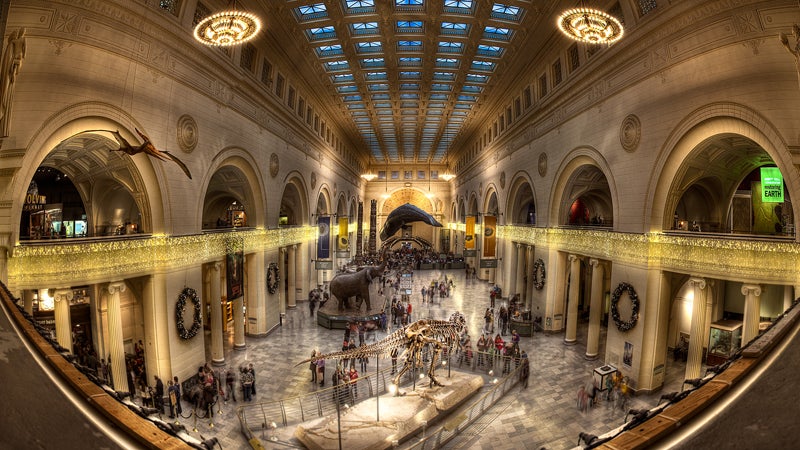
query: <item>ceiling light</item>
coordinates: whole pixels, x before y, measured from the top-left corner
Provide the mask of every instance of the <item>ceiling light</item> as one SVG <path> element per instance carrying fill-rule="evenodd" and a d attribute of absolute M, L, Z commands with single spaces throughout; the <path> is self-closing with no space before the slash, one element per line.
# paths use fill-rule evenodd
<path fill-rule="evenodd" d="M 377 174 L 370 172 L 361 175 L 361 178 L 365 179 L 367 182 L 371 181 L 377 177 Z"/>
<path fill-rule="evenodd" d="M 455 178 L 455 175 L 450 173 L 447 173 L 447 172 L 440 175 L 438 176 L 446 181 L 449 181 Z"/>
<path fill-rule="evenodd" d="M 557 21 L 558 28 L 567 36 L 572 39 L 583 42 L 593 44 L 610 44 L 620 39 L 623 34 L 623 28 L 621 23 L 614 17 L 602 11 L 583 7 L 570 9 L 561 14 Z"/>
<path fill-rule="evenodd" d="M 194 38 L 203 44 L 211 46 L 231 46 L 243 43 L 253 38 L 259 31 L 261 27 L 260 19 L 256 15 L 246 12 L 237 10 L 233 1 L 233 6 L 230 10 L 217 13 L 205 18 L 198 23 L 194 31 Z"/>

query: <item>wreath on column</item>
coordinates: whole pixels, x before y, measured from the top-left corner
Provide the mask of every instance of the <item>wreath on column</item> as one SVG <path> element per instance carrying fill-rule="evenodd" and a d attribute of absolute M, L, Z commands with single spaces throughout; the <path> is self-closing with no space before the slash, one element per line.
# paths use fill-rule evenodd
<path fill-rule="evenodd" d="M 546 274 L 545 269 L 545 265 L 544 261 L 539 257 L 534 263 L 532 268 L 533 272 L 532 276 L 533 286 L 538 290 L 544 289 Z M 539 275 L 541 271 L 541 276 Z"/>
<path fill-rule="evenodd" d="M 271 294 L 275 294 L 277 292 L 279 283 L 279 271 L 277 263 L 270 263 L 268 267 L 267 272 L 266 280 L 268 292 Z"/>
<path fill-rule="evenodd" d="M 626 332 L 632 329 L 637 323 L 640 304 L 637 294 L 633 286 L 626 282 L 621 282 L 614 291 L 611 297 L 611 315 L 618 329 L 623 332 Z M 618 303 L 623 292 L 627 292 L 631 302 L 631 316 L 629 320 L 625 321 L 622 320 L 618 309 Z"/>
<path fill-rule="evenodd" d="M 175 311 L 176 317 L 176 327 L 180 338 L 187 340 L 193 338 L 201 328 L 202 324 L 202 315 L 200 299 L 199 299 L 195 290 L 187 287 L 182 290 L 178 298 Z M 185 328 L 183 315 L 184 315 L 187 299 L 191 300 L 194 306 L 194 313 L 192 327 L 188 330 Z"/>

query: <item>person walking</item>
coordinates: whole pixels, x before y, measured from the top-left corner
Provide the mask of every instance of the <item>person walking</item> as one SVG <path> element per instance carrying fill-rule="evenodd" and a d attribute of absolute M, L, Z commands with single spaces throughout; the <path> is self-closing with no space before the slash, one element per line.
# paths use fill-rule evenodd
<path fill-rule="evenodd" d="M 225 375 L 225 381 L 228 395 L 226 398 L 226 402 L 231 397 L 235 403 L 236 402 L 235 389 L 235 373 L 232 368 L 228 368 Z"/>

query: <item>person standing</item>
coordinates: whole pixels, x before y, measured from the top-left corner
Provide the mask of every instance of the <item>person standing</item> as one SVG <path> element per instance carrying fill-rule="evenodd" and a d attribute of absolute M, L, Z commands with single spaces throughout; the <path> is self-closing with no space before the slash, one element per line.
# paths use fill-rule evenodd
<path fill-rule="evenodd" d="M 226 372 L 225 381 L 228 393 L 228 397 L 226 397 L 226 401 L 232 397 L 234 402 L 236 402 L 235 391 L 235 373 L 230 367 Z"/>
<path fill-rule="evenodd" d="M 521 354 L 521 359 L 520 380 L 522 383 L 522 388 L 527 390 L 528 386 L 528 382 L 530 373 L 530 367 L 529 360 L 527 354 L 523 351 Z"/>
<path fill-rule="evenodd" d="M 316 363 L 314 359 L 317 353 L 316 349 L 312 350 L 310 366 L 311 376 L 311 382 L 316 384 L 317 380 L 317 370 Z"/>
<path fill-rule="evenodd" d="M 317 379 L 319 380 L 319 384 L 320 386 L 324 386 L 325 374 L 325 361 L 324 359 L 320 359 L 316 361 L 317 367 Z"/>
<path fill-rule="evenodd" d="M 176 399 L 176 414 L 182 414 L 181 397 L 181 386 L 178 377 L 174 375 L 173 380 L 173 386 L 175 391 Z"/>
<path fill-rule="evenodd" d="M 154 403 L 154 407 L 159 410 L 159 414 L 163 414 L 163 405 L 164 389 L 164 385 L 160 378 L 156 375 L 154 375 L 155 383 Z"/>

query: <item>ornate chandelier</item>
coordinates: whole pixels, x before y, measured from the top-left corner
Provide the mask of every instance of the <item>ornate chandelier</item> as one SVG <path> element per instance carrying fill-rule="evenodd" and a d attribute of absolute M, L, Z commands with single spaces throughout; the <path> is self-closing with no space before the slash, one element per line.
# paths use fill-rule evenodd
<path fill-rule="evenodd" d="M 236 10 L 234 1 L 234 7 L 230 10 L 217 13 L 205 18 L 198 23 L 194 31 L 194 38 L 203 44 L 211 46 L 231 46 L 243 43 L 251 39 L 260 31 L 261 23 L 259 18 L 253 14 L 246 12 Z"/>
<path fill-rule="evenodd" d="M 604 12 L 590 8 L 580 7 L 581 8 L 570 9 L 561 14 L 557 21 L 557 24 L 562 33 L 572 39 L 583 42 L 593 44 L 610 44 L 619 40 L 622 36 L 624 31 L 622 25 L 619 20 Z"/>

